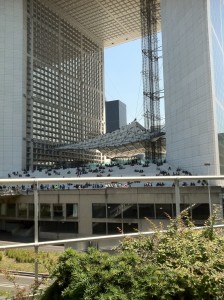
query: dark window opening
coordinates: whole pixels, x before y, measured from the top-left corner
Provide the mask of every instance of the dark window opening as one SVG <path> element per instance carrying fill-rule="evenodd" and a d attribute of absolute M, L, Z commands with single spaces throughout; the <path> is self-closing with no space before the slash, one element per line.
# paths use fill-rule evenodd
<path fill-rule="evenodd" d="M 95 218 L 106 218 L 106 205 L 103 203 L 93 203 L 92 206 L 92 217 Z"/>
<path fill-rule="evenodd" d="M 122 223 L 108 223 L 108 234 L 117 234 L 122 233 Z"/>
<path fill-rule="evenodd" d="M 139 204 L 139 218 L 142 219 L 146 218 L 153 219 L 155 218 L 154 204 Z"/>
<path fill-rule="evenodd" d="M 53 204 L 53 217 L 56 218 L 63 218 L 63 206 L 60 204 Z"/>
<path fill-rule="evenodd" d="M 92 223 L 92 233 L 95 234 L 101 234 L 105 235 L 106 233 L 106 223 Z"/>
<path fill-rule="evenodd" d="M 155 205 L 156 209 L 156 218 L 159 219 L 166 219 L 170 217 L 172 218 L 173 216 L 172 204 L 157 204 Z"/>
<path fill-rule="evenodd" d="M 7 217 L 15 217 L 16 215 L 16 204 L 14 203 L 10 204 L 9 202 L 7 205 Z"/>
<path fill-rule="evenodd" d="M 137 232 L 138 230 L 138 223 L 124 223 L 123 226 L 123 232 L 126 233 L 130 233 Z"/>
<path fill-rule="evenodd" d="M 44 221 L 40 221 L 40 231 L 43 232 L 63 233 L 78 233 L 78 222 L 70 222 Z"/>
<path fill-rule="evenodd" d="M 78 204 L 66 204 L 66 218 L 77 218 L 78 216 Z"/>
<path fill-rule="evenodd" d="M 137 209 L 137 204 L 124 204 L 123 207 L 123 218 L 131 218 L 136 219 L 138 218 Z"/>
<path fill-rule="evenodd" d="M 51 218 L 50 204 L 40 204 L 40 217 L 43 218 Z"/>
<path fill-rule="evenodd" d="M 122 204 L 108 204 L 107 207 L 107 214 L 108 218 L 122 218 Z"/>

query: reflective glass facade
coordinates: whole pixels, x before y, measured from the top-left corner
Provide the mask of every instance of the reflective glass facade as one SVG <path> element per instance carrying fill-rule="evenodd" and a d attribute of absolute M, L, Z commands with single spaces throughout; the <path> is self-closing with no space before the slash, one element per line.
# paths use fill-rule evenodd
<path fill-rule="evenodd" d="M 217 124 L 217 128 L 219 147 L 220 166 L 220 170 L 221 174 L 224 174 L 224 0 L 211 0 L 210 3 L 211 32 L 213 71 L 215 99 L 216 116 Z"/>

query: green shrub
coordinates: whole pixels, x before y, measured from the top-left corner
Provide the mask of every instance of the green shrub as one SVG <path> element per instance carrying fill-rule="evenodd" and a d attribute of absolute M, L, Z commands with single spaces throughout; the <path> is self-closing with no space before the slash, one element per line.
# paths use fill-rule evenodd
<path fill-rule="evenodd" d="M 2 252 L 0 252 L 0 262 L 2 259 Z"/>
<path fill-rule="evenodd" d="M 10 258 L 13 259 L 18 263 L 34 263 L 36 258 L 34 250 L 28 249 L 10 249 L 5 251 L 5 255 Z M 45 266 L 47 270 L 50 270 L 55 264 L 59 255 L 59 254 L 55 252 L 56 253 L 43 252 L 41 250 L 38 254 L 38 257 L 39 263 Z"/>
<path fill-rule="evenodd" d="M 15 259 L 16 262 L 21 263 L 34 263 L 35 259 L 35 255 L 34 251 L 25 249 L 10 249 L 5 252 L 6 256 L 10 258 Z"/>
<path fill-rule="evenodd" d="M 70 249 L 66 250 L 60 258 L 52 273 L 52 278 L 56 279 L 53 285 L 47 291 L 41 300 L 50 299 L 105 300 L 131 300 L 170 299 L 195 299 L 199 300 L 208 299 L 212 299 L 219 300 L 224 299 L 224 239 L 222 230 L 214 230 L 211 219 L 208 228 L 201 230 L 192 230 L 190 222 L 185 218 L 185 225 L 180 217 L 176 220 L 171 220 L 169 228 L 165 234 L 158 231 L 151 237 L 141 236 L 136 239 L 127 237 L 121 244 L 117 250 L 117 254 L 112 256 L 94 249 L 90 249 L 87 253 L 78 253 Z"/>

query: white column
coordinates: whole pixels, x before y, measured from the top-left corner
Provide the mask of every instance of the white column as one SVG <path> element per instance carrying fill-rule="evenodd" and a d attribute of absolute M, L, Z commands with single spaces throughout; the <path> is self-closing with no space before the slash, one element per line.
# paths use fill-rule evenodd
<path fill-rule="evenodd" d="M 23 0 L 0 0 L 0 176 L 6 176 L 8 172 L 15 170 L 21 170 L 23 166 L 23 160 L 25 159 L 23 151 L 24 146 L 25 116 L 25 97 L 22 95 L 26 92 L 25 79 L 25 73 L 24 62 L 26 47 L 24 47 L 26 32 L 26 26 L 24 26 L 24 4 Z"/>
<path fill-rule="evenodd" d="M 211 164 L 211 174 L 219 174 L 218 144 L 215 123 L 215 113 L 210 61 L 211 55 L 209 45 L 209 25 L 208 18 L 207 1 L 203 0 L 161 0 L 161 17 L 163 48 L 164 78 L 165 111 L 166 125 L 166 135 L 167 161 L 173 164 L 177 167 L 181 167 L 198 174 L 205 174 L 205 170 L 203 164 L 208 160 Z"/>

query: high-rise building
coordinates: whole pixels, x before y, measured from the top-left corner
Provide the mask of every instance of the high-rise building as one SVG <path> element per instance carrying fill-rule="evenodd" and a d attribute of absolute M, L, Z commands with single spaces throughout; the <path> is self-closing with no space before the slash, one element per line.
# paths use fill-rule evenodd
<path fill-rule="evenodd" d="M 175 0 L 161 0 L 161 19 L 163 43 L 164 84 L 165 102 L 166 132 L 167 161 L 174 165 L 183 167 L 191 170 L 197 173 L 204 174 L 208 172 L 211 174 L 224 174 L 224 2 L 220 0 L 199 0 L 195 1 Z"/>
<path fill-rule="evenodd" d="M 74 161 L 100 161 L 100 155 L 94 152 L 59 153 L 55 148 L 56 145 L 78 142 L 103 133 L 105 129 L 104 114 L 104 66 L 103 49 L 141 36 L 141 17 L 148 14 L 140 13 L 142 0 L 23 0 L 0 0 L 0 176 L 5 175 L 14 170 Z M 161 23 L 163 47 L 166 132 L 167 162 L 200 174 L 208 172 L 215 174 L 224 173 L 224 5 L 223 0 L 158 0 L 161 10 Z M 145 50 L 144 54 L 148 56 L 152 62 L 157 58 L 152 51 Z M 155 100 L 159 99 L 157 93 L 146 92 L 146 96 Z M 160 117 L 151 114 L 149 105 L 147 112 L 151 119 Z M 152 20 L 158 16 L 158 10 L 154 17 L 151 13 Z M 155 44 L 156 39 L 148 42 Z"/>
<path fill-rule="evenodd" d="M 106 132 L 108 133 L 116 130 L 121 128 L 123 126 L 127 125 L 126 105 L 126 104 L 122 102 L 119 100 L 115 100 L 111 101 L 107 101 L 105 102 L 106 110 Z"/>
<path fill-rule="evenodd" d="M 80 30 L 56 11 L 45 5 L 43 1 L 29 0 L 1 1 L 0 14 L 1 29 L 0 44 L 2 49 L 0 58 L 1 64 L 1 78 L 0 82 L 1 92 L 1 124 L 0 163 L 3 174 L 7 171 L 18 170 L 25 168 L 33 168 L 44 165 L 48 166 L 73 160 L 80 161 L 85 160 L 98 161 L 99 155 L 91 153 L 74 153 L 63 153 L 53 150 L 56 145 L 80 141 L 104 133 L 104 106 L 103 77 L 103 49 L 102 44 Z"/>
<path fill-rule="evenodd" d="M 1 105 L 0 120 L 0 176 L 5 176 L 9 172 L 26 168 L 32 169 L 38 166 L 47 166 L 65 163 L 71 161 L 100 161 L 101 156 L 95 152 L 87 152 L 63 153 L 55 150 L 55 146 L 77 142 L 102 134 L 105 130 L 104 108 L 104 64 L 103 53 L 104 47 L 138 37 L 140 32 L 137 1 L 130 1 L 127 5 L 121 1 L 101 1 L 20 0 L 0 0 L 0 101 Z M 116 12 L 120 12 L 119 17 Z"/>

